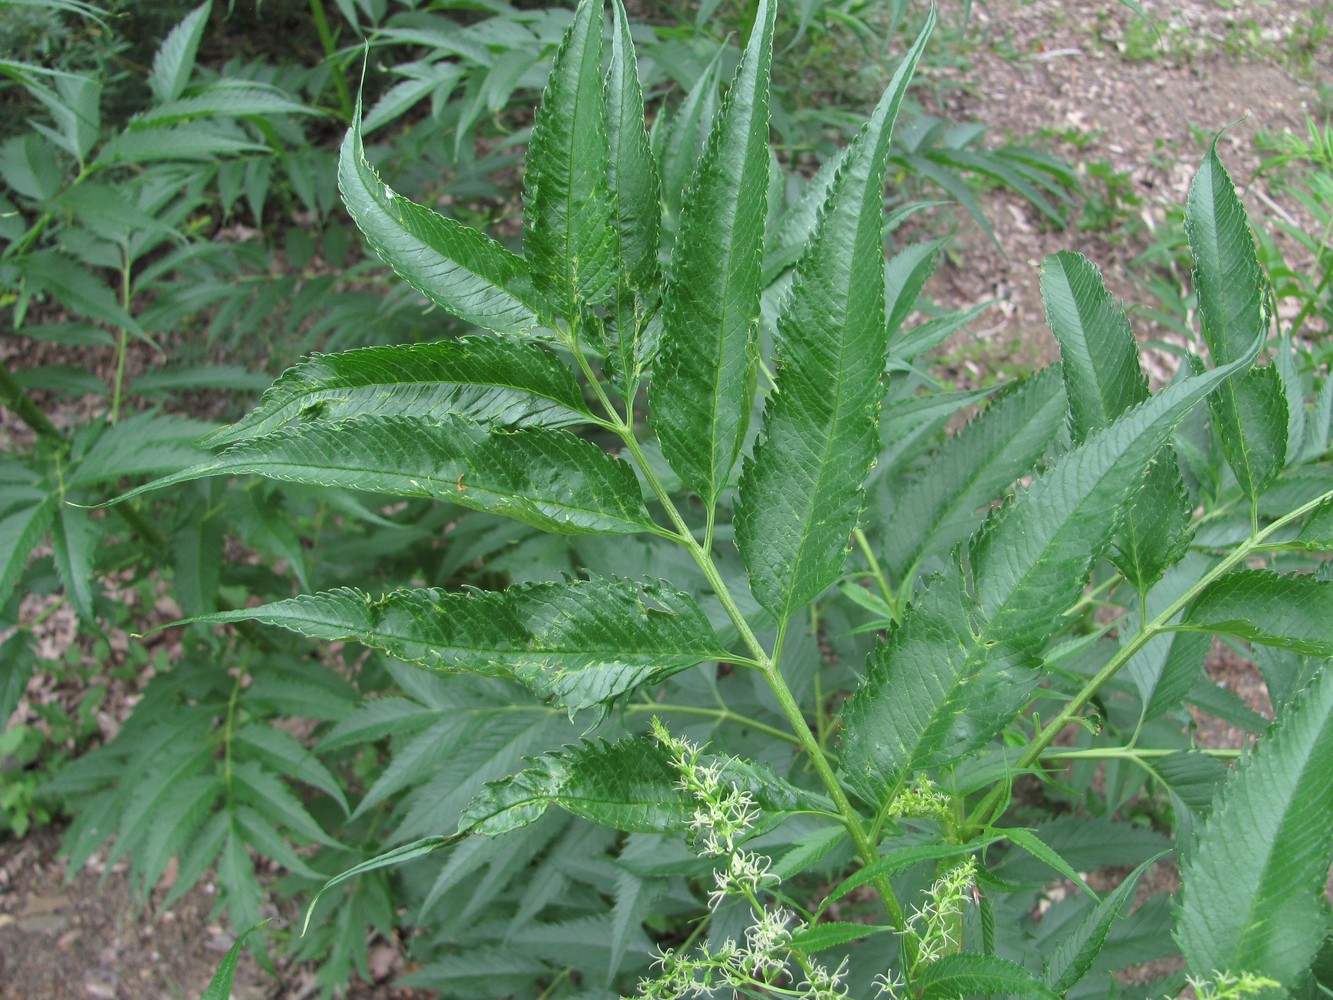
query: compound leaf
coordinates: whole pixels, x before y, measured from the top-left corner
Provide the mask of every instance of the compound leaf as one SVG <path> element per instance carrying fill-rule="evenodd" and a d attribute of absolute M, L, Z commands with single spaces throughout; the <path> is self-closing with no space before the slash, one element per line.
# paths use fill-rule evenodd
<path fill-rule="evenodd" d="M 726 484 L 744 439 L 756 386 L 758 357 L 757 337 L 769 166 L 769 87 L 776 0 L 761 0 L 752 33 L 736 76 L 710 131 L 704 154 L 693 175 L 684 202 L 668 281 L 663 293 L 664 333 L 650 396 L 650 418 L 665 457 L 687 486 L 711 507 Z"/>
<path fill-rule="evenodd" d="M 1168 386 L 1062 457 L 973 537 L 968 549 L 928 585 L 926 592 L 870 658 L 866 677 L 844 709 L 842 764 L 849 784 L 870 802 L 887 804 L 913 770 L 954 760 L 988 741 L 1009 719 L 1015 702 L 1036 682 L 1035 672 L 1026 670 L 1043 648 L 1052 621 L 1079 598 L 1092 562 L 1108 545 L 1117 516 L 1152 456 L 1163 446 L 1176 422 L 1218 386 L 1250 364 L 1261 343 L 1257 339 L 1249 352 L 1231 364 Z"/>
<path fill-rule="evenodd" d="M 444 310 L 465 321 L 501 333 L 520 334 L 537 327 L 552 325 L 547 316 L 548 308 L 533 287 L 526 262 L 486 236 L 399 195 L 383 183 L 366 156 L 362 140 L 359 104 L 357 115 L 343 143 L 339 160 L 339 187 L 349 212 L 377 254 L 411 285 Z"/>
<path fill-rule="evenodd" d="M 443 499 L 464 507 L 506 516 L 548 531 L 560 533 L 612 532 L 627 533 L 655 530 L 633 470 L 584 439 L 564 430 L 542 428 L 490 429 L 464 417 L 446 414 L 436 422 L 393 416 L 359 416 L 327 424 L 299 425 L 236 444 L 213 460 L 145 485 L 112 501 L 116 503 L 145 491 L 209 476 L 256 474 L 279 480 L 364 490 L 399 496 Z"/>
<path fill-rule="evenodd" d="M 354 416 L 375 414 L 422 418 L 451 412 L 491 426 L 560 426 L 592 420 L 572 372 L 550 354 L 534 346 L 479 337 L 437 343 L 368 348 L 331 355 L 318 355 L 284 372 L 264 394 L 255 409 L 239 421 L 204 438 L 203 444 L 216 445 L 263 436 L 290 424 L 327 423 Z"/>
<path fill-rule="evenodd" d="M 610 155 L 607 130 L 607 107 L 602 75 L 603 6 L 601 0 L 581 0 L 574 18 L 555 55 L 542 100 L 535 116 L 526 158 L 525 255 L 537 285 L 563 316 L 574 322 L 581 307 L 598 302 L 612 284 L 617 230 L 612 223 L 612 203 L 606 186 Z"/>
<path fill-rule="evenodd" d="M 758 603 L 783 623 L 839 576 L 864 501 L 863 484 L 877 454 L 878 413 L 887 354 L 884 300 L 884 231 L 883 188 L 886 158 L 898 109 L 934 25 L 933 12 L 903 61 L 832 186 L 819 223 L 799 265 L 779 323 L 776 344 L 780 367 L 764 418 L 762 437 L 742 475 L 735 538 L 750 574 L 751 586 Z"/>
<path fill-rule="evenodd" d="M 57 507 L 57 499 L 52 495 L 36 504 L 21 509 L 0 520 L 0 593 L 13 593 L 16 584 L 27 565 L 30 554 L 40 539 L 44 537 L 54 521 Z"/>
<path fill-rule="evenodd" d="M 1327 819 L 1333 812 L 1333 672 L 1325 667 L 1280 719 L 1270 734 L 1233 771 L 1222 787 L 1182 875 L 1181 903 L 1177 915 L 1176 936 L 1192 973 L 1209 978 L 1218 972 L 1248 972 L 1274 979 L 1293 989 L 1317 953 L 1328 926 L 1327 907 L 1319 899 L 1328 873 L 1333 830 Z"/>
<path fill-rule="evenodd" d="M 574 710 L 606 703 L 641 684 L 658 681 L 698 663 L 721 659 L 728 655 L 693 599 L 658 582 L 600 578 L 591 580 L 516 586 L 502 592 L 453 593 L 434 589 L 400 590 L 378 598 L 347 588 L 275 602 L 260 607 L 203 616 L 196 620 L 215 622 L 255 620 L 321 639 L 353 640 L 430 669 L 516 678 L 540 697 Z"/>

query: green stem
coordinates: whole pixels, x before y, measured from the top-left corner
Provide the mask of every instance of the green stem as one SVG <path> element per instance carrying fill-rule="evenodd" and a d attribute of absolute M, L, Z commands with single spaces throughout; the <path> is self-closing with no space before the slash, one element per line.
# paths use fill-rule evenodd
<path fill-rule="evenodd" d="M 1058 760 L 1102 760 L 1147 760 L 1158 759 L 1180 752 L 1200 753 L 1220 760 L 1237 759 L 1245 752 L 1239 749 L 1215 748 L 1162 749 L 1158 748 L 1107 747 L 1049 751 L 1044 752 L 1041 759 L 1045 761 Z"/>
<path fill-rule="evenodd" d="M 322 0 L 310 0 L 310 7 L 315 26 L 323 48 L 338 98 L 341 111 L 345 121 L 350 123 L 354 115 L 354 107 L 347 82 L 342 67 L 336 59 L 337 46 L 326 17 Z"/>
<path fill-rule="evenodd" d="M 632 424 L 621 417 L 592 371 L 576 335 L 572 339 L 573 352 L 591 387 L 614 424 L 614 431 L 623 442 L 676 530 L 674 539 L 688 550 L 765 677 L 800 745 L 807 753 L 836 808 L 864 863 L 869 864 L 878 859 L 878 852 L 822 750 L 816 737 L 780 671 L 776 661 L 763 647 L 740 609 L 708 550 L 696 540 L 665 487 L 652 469 L 633 431 Z M 896 929 L 905 926 L 903 913 L 889 880 L 883 876 L 873 882 Z"/>
<path fill-rule="evenodd" d="M 879 587 L 882 597 L 893 613 L 895 624 L 900 620 L 900 615 L 896 597 L 886 578 L 881 566 L 862 528 L 858 527 L 854 531 L 854 537 L 862 553 L 866 560 L 871 574 Z"/>
<path fill-rule="evenodd" d="M 0 402 L 41 437 L 59 441 L 64 438 L 63 434 L 49 419 L 18 382 L 13 377 L 7 367 L 0 366 Z"/>
<path fill-rule="evenodd" d="M 1254 532 L 1249 539 L 1220 561 L 1152 620 L 1141 625 L 1138 633 L 1116 652 L 1106 664 L 1060 711 L 1036 736 L 1018 761 L 1016 767 L 1020 771 L 1034 767 L 1044 757 L 1051 744 L 1064 728 L 1075 719 L 1098 692 L 1149 642 L 1158 635 L 1170 630 L 1172 620 L 1186 608 L 1212 583 L 1243 563 L 1255 552 L 1263 549 L 1268 538 L 1333 497 L 1332 489 L 1277 519 L 1261 531 Z M 998 785 L 978 805 L 969 819 L 968 826 L 975 829 L 982 818 L 997 806 L 1004 792 Z"/>
<path fill-rule="evenodd" d="M 662 714 L 691 715 L 714 719 L 721 723 L 732 723 L 738 726 L 754 730 L 797 746 L 801 745 L 799 739 L 790 733 L 747 716 L 734 712 L 727 708 L 711 708 L 704 706 L 694 706 L 672 703 L 649 702 L 651 703 L 634 703 L 626 706 L 624 710 L 627 714 Z M 837 758 L 826 753 L 835 763 Z"/>
<path fill-rule="evenodd" d="M 116 351 L 116 366 L 113 384 L 113 390 L 109 421 L 113 425 L 118 422 L 122 398 L 129 333 L 123 326 L 118 329 L 118 337 Z M 131 264 L 128 254 L 128 248 L 123 248 L 123 264 L 121 270 L 121 285 L 120 293 L 122 311 L 129 316 L 131 300 L 131 284 L 130 280 Z"/>

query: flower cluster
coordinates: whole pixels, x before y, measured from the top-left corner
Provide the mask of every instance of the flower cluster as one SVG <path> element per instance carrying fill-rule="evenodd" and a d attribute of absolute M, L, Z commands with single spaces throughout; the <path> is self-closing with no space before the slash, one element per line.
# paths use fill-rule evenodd
<path fill-rule="evenodd" d="M 914 785 L 910 785 L 897 794 L 886 810 L 888 816 L 896 818 L 933 818 L 947 824 L 953 807 L 953 799 L 946 793 L 942 791 L 922 773 Z"/>
<path fill-rule="evenodd" d="M 1187 981 L 1194 991 L 1197 1000 L 1243 1000 L 1260 995 L 1271 989 L 1280 989 L 1280 984 L 1273 980 L 1247 972 L 1235 976 L 1225 972 L 1215 973 L 1211 979 L 1197 979 L 1193 977 L 1187 977 Z"/>
<path fill-rule="evenodd" d="M 751 793 L 741 789 L 725 775 L 727 760 L 705 762 L 703 748 L 671 735 L 656 718 L 652 729 L 660 744 L 667 750 L 679 775 L 678 787 L 692 795 L 696 805 L 690 824 L 690 845 L 699 854 L 724 860 L 714 871 L 715 887 L 708 897 L 711 911 L 728 898 L 743 898 L 751 908 L 752 922 L 739 942 L 729 938 L 714 948 L 702 946 L 685 953 L 664 949 L 656 963 L 662 973 L 640 983 L 639 997 L 654 1000 L 677 1000 L 710 996 L 721 988 L 753 996 L 756 991 L 797 1000 L 847 1000 L 845 961 L 832 971 L 793 947 L 793 935 L 808 925 L 785 906 L 764 906 L 759 896 L 778 885 L 779 879 L 770 872 L 771 859 L 738 846 L 759 815 Z"/>
<path fill-rule="evenodd" d="M 970 897 L 976 878 L 976 860 L 970 857 L 946 872 L 927 890 L 925 903 L 911 912 L 906 921 L 907 931 L 916 938 L 917 965 L 935 961 L 957 948 L 958 943 L 956 934 L 961 922 L 964 904 Z"/>

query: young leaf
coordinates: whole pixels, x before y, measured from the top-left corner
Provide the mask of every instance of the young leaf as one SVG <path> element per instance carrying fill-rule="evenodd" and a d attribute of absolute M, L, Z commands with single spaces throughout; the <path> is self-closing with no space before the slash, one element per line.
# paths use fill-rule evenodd
<path fill-rule="evenodd" d="M 357 115 L 343 143 L 339 160 L 339 187 L 349 212 L 377 254 L 405 280 L 441 308 L 467 322 L 501 333 L 520 334 L 540 326 L 552 327 L 548 307 L 533 287 L 527 263 L 489 238 L 423 206 L 416 205 L 386 186 L 367 158 L 362 144 L 359 105 Z"/>
<path fill-rule="evenodd" d="M 1175 934 L 1192 973 L 1208 978 L 1219 971 L 1245 971 L 1274 979 L 1293 989 L 1317 953 L 1327 928 L 1327 908 L 1320 898 L 1328 870 L 1333 831 L 1327 819 L 1333 812 L 1333 671 L 1325 667 L 1249 757 L 1237 766 L 1221 789 L 1183 874 L 1181 899 Z"/>
<path fill-rule="evenodd" d="M 1140 368 L 1135 340 L 1124 312 L 1107 291 L 1097 268 L 1082 255 L 1065 251 L 1047 257 L 1042 265 L 1040 282 L 1048 325 L 1059 342 L 1074 443 L 1081 443 L 1091 431 L 1102 428 L 1148 397 L 1148 385 Z"/>
<path fill-rule="evenodd" d="M 1164 573 L 1184 556 L 1193 535 L 1192 516 L 1194 505 L 1185 488 L 1173 450 L 1168 446 L 1161 451 L 1149 467 L 1142 484 L 1125 511 L 1108 558 L 1140 593 L 1147 593 L 1161 580 Z"/>
<path fill-rule="evenodd" d="M 148 82 L 156 102 L 160 104 L 177 100 L 181 96 L 194 69 L 196 54 L 211 12 L 211 0 L 206 0 L 203 4 L 192 11 L 173 29 L 156 53 Z"/>
<path fill-rule="evenodd" d="M 780 366 L 764 420 L 762 436 L 742 475 L 736 521 L 736 542 L 749 570 L 752 590 L 760 605 L 783 623 L 834 581 L 841 571 L 864 500 L 862 485 L 877 453 L 878 412 L 887 353 L 887 334 L 883 310 L 884 280 L 883 188 L 886 156 L 899 107 L 934 25 L 933 10 L 911 50 L 904 58 L 833 185 L 816 231 L 799 265 L 779 323 L 776 345 Z"/>
<path fill-rule="evenodd" d="M 332 640 L 353 639 L 395 657 L 431 669 L 516 678 L 538 696 L 574 710 L 605 703 L 643 683 L 658 681 L 696 664 L 728 656 L 693 599 L 658 582 L 635 583 L 617 578 L 511 587 L 508 591 L 452 593 L 430 589 L 395 591 L 377 599 L 349 588 L 298 597 L 258 607 L 204 616 L 199 621 L 224 622 L 251 620 L 277 625 L 311 637 Z"/>
<path fill-rule="evenodd" d="M 1284 575 L 1264 570 L 1241 570 L 1224 575 L 1205 590 L 1186 617 L 1181 629 L 1234 635 L 1251 641 L 1314 656 L 1333 657 L 1333 583 L 1307 575 Z"/>
<path fill-rule="evenodd" d="M 844 709 L 842 766 L 850 784 L 870 802 L 886 805 L 914 770 L 954 760 L 983 744 L 1010 720 L 1014 703 L 1037 679 L 1027 668 L 1046 642 L 1052 621 L 1079 598 L 1091 564 L 1109 542 L 1117 515 L 1151 457 L 1163 446 L 1176 422 L 1197 403 L 1252 361 L 1262 341 L 1256 340 L 1249 351 L 1230 365 L 1170 385 L 1064 456 L 975 535 L 967 551 L 967 567 L 955 559 L 870 658 L 867 675 Z"/>
<path fill-rule="evenodd" d="M 97 628 L 93 609 L 94 587 L 93 559 L 99 536 L 98 526 L 91 520 L 87 510 L 62 503 L 52 530 L 52 546 L 56 569 L 66 594 L 82 622 L 93 629 Z"/>
<path fill-rule="evenodd" d="M 241 949 L 247 938 L 270 922 L 272 917 L 251 926 L 239 936 L 227 952 L 202 996 L 200 1000 L 228 1000 L 232 995 L 232 985 Z"/>
<path fill-rule="evenodd" d="M 535 282 L 564 318 L 575 324 L 580 308 L 599 302 L 613 283 L 617 236 L 607 184 L 610 153 L 608 142 L 606 97 L 602 82 L 603 3 L 599 0 L 580 0 L 574 19 L 554 57 L 548 81 L 533 124 L 526 162 L 525 254 Z"/>
<path fill-rule="evenodd" d="M 549 353 L 533 346 L 481 337 L 468 337 L 454 341 L 361 349 L 333 355 L 318 355 L 284 372 L 264 394 L 256 408 L 238 422 L 204 437 L 202 444 L 212 446 L 263 436 L 290 424 L 326 423 L 366 414 L 420 417 L 453 413 L 490 426 L 561 426 L 592 420 L 573 374 Z"/>
<path fill-rule="evenodd" d="M 350 488 L 401 496 L 443 499 L 465 507 L 507 516 L 542 529 L 559 533 L 655 531 L 655 526 L 644 507 L 638 482 L 628 463 L 619 462 L 588 441 L 563 430 L 530 427 L 512 430 L 488 429 L 464 417 L 446 414 L 437 422 L 394 416 L 358 416 L 328 424 L 296 425 L 253 440 L 241 441 L 213 460 L 135 489 L 112 502 L 119 502 L 148 490 L 210 476 L 256 474 L 279 480 Z"/>
<path fill-rule="evenodd" d="M 1184 225 L 1196 264 L 1194 277 L 1203 334 L 1215 365 L 1226 365 L 1242 354 L 1257 336 L 1266 336 L 1269 328 L 1268 295 L 1245 211 L 1216 152 L 1215 140 L 1191 186 Z M 1209 401 L 1223 451 L 1246 496 L 1255 501 L 1285 464 L 1287 420 L 1286 401 L 1276 371 L 1234 380 Z"/>
<path fill-rule="evenodd" d="M 669 277 L 663 298 L 665 329 L 650 396 L 650 418 L 666 459 L 684 482 L 711 508 L 728 480 L 744 439 L 756 386 L 758 354 L 757 335 L 769 165 L 769 87 L 776 0 L 761 0 L 751 36 L 736 76 L 710 131 L 705 152 L 693 175 L 683 206 Z"/>

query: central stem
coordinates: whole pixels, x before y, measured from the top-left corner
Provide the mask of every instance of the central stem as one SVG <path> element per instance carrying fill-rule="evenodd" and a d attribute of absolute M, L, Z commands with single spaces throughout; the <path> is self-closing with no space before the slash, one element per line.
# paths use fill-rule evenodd
<path fill-rule="evenodd" d="M 622 417 L 605 392 L 574 335 L 572 339 L 573 353 L 609 419 L 613 430 L 624 443 L 675 529 L 674 540 L 686 548 L 703 574 L 775 696 L 799 744 L 808 756 L 837 811 L 863 862 L 869 865 L 878 859 L 878 852 L 841 785 L 815 734 L 781 673 L 777 657 L 764 648 L 741 611 L 707 547 L 698 541 L 644 454 L 632 427 L 632 411 Z M 900 930 L 905 926 L 903 912 L 888 878 L 880 876 L 873 881 L 893 925 Z"/>

